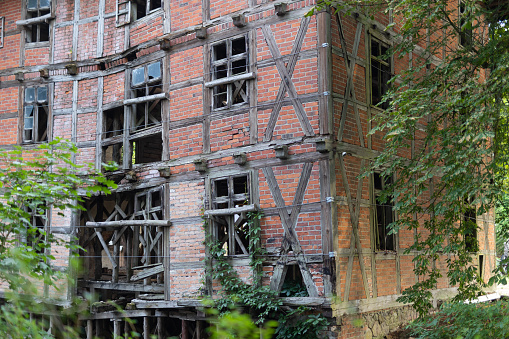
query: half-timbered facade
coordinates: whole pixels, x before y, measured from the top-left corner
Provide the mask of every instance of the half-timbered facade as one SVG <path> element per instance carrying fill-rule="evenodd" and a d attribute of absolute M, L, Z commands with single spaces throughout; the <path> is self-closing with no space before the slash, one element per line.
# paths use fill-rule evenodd
<path fill-rule="evenodd" d="M 100 170 L 102 162 L 117 161 L 119 169 L 107 175 L 120 184 L 113 194 L 89 198 L 81 215 L 46 215 L 45 226 L 65 239 L 78 235 L 83 266 L 76 286 L 69 286 L 68 296 L 90 290 L 102 301 L 114 300 L 126 310 L 122 315 L 96 303 L 85 321 L 87 337 L 112 337 L 135 329 L 145 336 L 203 338 L 206 317 L 198 308 L 201 297 L 217 293 L 217 284 L 205 275 L 211 264 L 204 241 L 207 234 L 224 245 L 228 258 L 243 279 L 250 282 L 248 212 L 261 211 L 261 239 L 268 253 L 263 264 L 263 283 L 280 292 L 290 285 L 298 286 L 304 296 L 283 298 L 286 306 L 311 305 L 332 320 L 326 334 L 332 337 L 352 338 L 384 335 L 414 315 L 410 308 L 394 302 L 400 293 L 418 280 L 413 273 L 412 255 L 403 253 L 415 235 L 408 231 L 388 235 L 387 225 L 397 218 L 390 204 L 381 205 L 376 197 L 392 179 L 375 174 L 370 177 L 358 177 L 384 144 L 380 134 L 369 135 L 372 116 L 384 113 L 381 102 L 391 76 L 413 61 L 411 55 L 395 60 L 382 57 L 392 43 L 391 16 L 380 13 L 372 20 L 359 13 L 347 15 L 327 9 L 306 17 L 315 0 L 270 1 L 266 0 L 73 0 L 0 0 L 0 142 L 2 149 L 21 144 L 27 151 L 37 144 L 60 137 L 76 142 L 80 151 L 72 159 L 79 164 L 92 163 Z M 478 267 L 488 275 L 494 264 L 494 236 L 490 216 L 477 217 L 479 228 L 473 237 L 479 244 Z M 455 290 L 442 278 L 435 294 L 437 300 Z M 64 249 L 55 247 L 55 266 L 67 267 Z M 405 158 L 421 147 L 422 135 L 417 135 Z M 138 320 L 135 326 L 124 321 L 125 316 Z"/>

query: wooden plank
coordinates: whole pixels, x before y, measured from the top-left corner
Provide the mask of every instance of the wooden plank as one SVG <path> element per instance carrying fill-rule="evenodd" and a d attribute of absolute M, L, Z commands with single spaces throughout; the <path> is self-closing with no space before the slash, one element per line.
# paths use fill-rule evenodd
<path fill-rule="evenodd" d="M 217 216 L 228 215 L 245 213 L 246 212 L 256 211 L 257 209 L 255 205 L 251 204 L 252 205 L 247 205 L 239 207 L 225 209 L 215 210 L 210 210 L 204 211 L 204 216 L 208 217 Z"/>
<path fill-rule="evenodd" d="M 262 28 L 266 42 L 276 63 L 276 66 L 281 77 L 289 97 L 291 100 L 300 123 L 305 135 L 308 136 L 315 136 L 313 129 L 308 119 L 304 108 L 298 97 L 297 91 L 290 76 L 286 67 L 280 57 L 282 57 L 270 27 L 264 25 Z"/>
<path fill-rule="evenodd" d="M 286 68 L 289 76 L 292 77 L 293 75 L 294 69 L 299 58 L 300 53 L 303 41 L 309 25 L 310 17 L 304 17 L 302 20 L 291 51 Z M 273 133 L 280 111 L 283 106 L 283 100 L 286 92 L 286 88 L 283 80 L 282 80 L 279 87 L 275 102 L 275 106 L 272 111 L 267 125 L 264 137 L 264 141 L 271 141 Z"/>
<path fill-rule="evenodd" d="M 169 98 L 169 94 L 165 92 L 164 93 L 160 93 L 146 96 L 137 98 L 127 99 L 123 100 L 124 105 L 132 105 L 156 100 L 167 99 Z"/>
<path fill-rule="evenodd" d="M 170 105 L 169 100 L 162 100 L 162 110 L 161 114 L 162 126 L 162 131 L 166 132 L 161 132 L 163 144 L 162 156 L 161 160 L 165 161 L 170 159 L 170 149 L 169 134 L 168 132 L 170 128 Z M 167 54 L 162 60 L 163 70 L 162 78 L 163 84 L 163 92 L 168 94 L 169 98 L 170 85 L 170 75 L 169 71 L 170 69 L 170 58 Z M 170 6 L 166 0 L 164 3 L 165 8 Z M 169 17 L 167 20 L 169 21 Z M 166 26 L 166 19 L 165 24 Z"/>
<path fill-rule="evenodd" d="M 148 293 L 164 293 L 164 287 L 159 285 L 146 285 L 131 283 L 115 283 L 100 281 L 79 281 L 78 286 L 82 288 L 90 288 L 106 290 L 125 291 L 139 292 Z"/>
<path fill-rule="evenodd" d="M 211 152 L 210 139 L 210 119 L 212 100 L 212 94 L 211 89 L 204 86 L 203 89 L 203 111 L 204 117 L 202 127 L 202 131 L 203 153 L 207 154 Z M 211 60 L 211 50 L 210 45 L 204 45 L 204 68 L 203 72 L 205 81 L 211 81 L 211 76 L 210 72 L 211 66 L 210 64 Z M 210 0 L 202 0 L 207 2 Z"/>
<path fill-rule="evenodd" d="M 127 318 L 134 318 L 150 316 L 152 313 L 152 311 L 146 310 L 123 310 L 121 311 L 111 311 L 98 313 L 94 313 L 87 315 L 80 315 L 79 318 L 81 320 L 90 320 L 117 319 L 119 320 Z"/>
<path fill-rule="evenodd" d="M 333 276 L 334 270 L 332 266 L 329 253 L 333 251 L 333 244 L 334 238 L 332 238 L 332 215 L 331 202 L 327 202 L 331 196 L 330 167 L 329 160 L 322 160 L 319 162 L 320 194 L 321 205 L 320 214 L 321 233 L 322 241 L 322 251 L 324 258 L 324 263 L 322 271 L 322 275 L 324 283 L 324 294 L 329 297 L 333 294 L 332 281 L 336 278 Z"/>
<path fill-rule="evenodd" d="M 250 144 L 256 144 L 258 141 L 258 105 L 258 85 L 256 81 L 251 81 L 247 83 L 248 94 L 249 96 L 249 128 Z M 257 48 L 255 48 L 256 44 L 257 36 L 257 30 L 251 30 L 248 34 L 249 44 L 249 58 L 250 68 L 252 72 L 256 74 L 257 72 L 258 63 L 256 62 L 257 58 Z"/>

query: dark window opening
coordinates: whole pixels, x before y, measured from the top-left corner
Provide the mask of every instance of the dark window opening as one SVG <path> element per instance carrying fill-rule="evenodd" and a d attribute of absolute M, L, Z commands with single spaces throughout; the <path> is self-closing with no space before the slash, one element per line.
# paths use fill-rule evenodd
<path fill-rule="evenodd" d="M 233 212 L 224 215 L 214 216 L 212 220 L 214 237 L 220 242 L 225 250 L 226 255 L 245 255 L 249 254 L 249 225 L 247 222 L 247 214 L 244 212 L 237 213 Z M 241 175 L 239 176 L 232 176 L 225 178 L 217 179 L 212 181 L 212 209 L 217 210 L 241 207 L 250 203 L 250 195 L 248 175 Z"/>
<path fill-rule="evenodd" d="M 157 62 L 134 69 L 132 72 L 132 79 L 131 83 L 133 91 L 133 98 L 140 98 L 163 93 L 162 86 L 162 81 L 161 62 Z M 140 130 L 156 126 L 161 124 L 162 106 L 161 99 L 154 99 L 156 100 L 143 101 L 132 106 L 131 132 L 136 132 Z"/>
<path fill-rule="evenodd" d="M 212 66 L 213 72 L 212 76 L 213 80 L 227 79 L 224 83 L 217 85 L 212 88 L 213 94 L 213 109 L 231 108 L 234 105 L 243 104 L 248 102 L 246 79 L 228 82 L 228 78 L 248 73 L 248 50 L 246 36 L 236 38 L 226 40 L 212 46 Z"/>
<path fill-rule="evenodd" d="M 135 164 L 141 164 L 154 162 L 162 160 L 162 153 L 163 149 L 162 140 L 160 133 L 158 135 L 148 136 L 143 138 L 137 139 L 132 142 L 133 162 Z"/>
<path fill-rule="evenodd" d="M 469 252 L 478 252 L 479 248 L 477 237 L 476 209 L 470 203 L 468 199 L 466 199 L 465 204 L 466 206 L 463 213 L 463 218 L 462 218 L 464 233 L 465 249 Z"/>
<path fill-rule="evenodd" d="M 371 59 L 370 57 L 371 65 L 371 105 L 379 105 L 380 108 L 385 109 L 389 108 L 389 102 L 386 101 L 382 103 L 383 97 L 388 91 L 390 87 L 389 82 L 391 78 L 391 67 L 390 58 L 388 59 L 384 58 L 389 48 L 389 46 L 371 37 Z"/>
<path fill-rule="evenodd" d="M 48 140 L 49 110 L 47 87 L 45 86 L 41 86 L 39 87 L 31 87 L 25 88 L 24 95 L 23 124 L 23 142 L 29 143 L 32 142 L 44 142 Z"/>
<path fill-rule="evenodd" d="M 381 202 L 381 195 L 382 191 L 387 189 L 392 183 L 392 176 L 383 176 L 379 173 L 373 173 L 373 182 L 375 206 L 374 211 L 375 215 L 374 216 L 375 248 L 376 251 L 395 251 L 395 234 L 389 234 L 390 230 L 389 226 L 394 220 L 393 203 L 390 198 L 385 202 Z"/>
<path fill-rule="evenodd" d="M 42 42 L 49 41 L 49 23 L 44 21 L 42 22 L 25 26 L 26 32 L 26 43 L 35 42 Z M 32 19 L 40 17 L 45 15 L 50 14 L 50 0 L 27 0 L 27 19 Z"/>
<path fill-rule="evenodd" d="M 295 265 L 288 265 L 286 274 L 284 282 L 282 286 L 281 291 L 279 297 L 307 297 L 309 296 L 300 271 L 299 266 L 294 264 Z"/>
<path fill-rule="evenodd" d="M 102 155 L 102 161 L 106 163 L 112 161 L 116 162 L 119 166 L 123 166 L 123 146 L 124 124 L 124 110 L 123 106 L 121 106 L 103 111 L 103 116 Z"/>

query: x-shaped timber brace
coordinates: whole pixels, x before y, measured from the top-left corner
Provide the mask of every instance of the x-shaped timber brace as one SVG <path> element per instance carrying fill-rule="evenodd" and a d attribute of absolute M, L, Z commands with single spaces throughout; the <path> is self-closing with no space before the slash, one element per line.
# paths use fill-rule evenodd
<path fill-rule="evenodd" d="M 306 136 L 314 136 L 313 128 L 310 123 L 302 103 L 298 97 L 297 91 L 292 81 L 292 77 L 309 24 L 311 17 L 304 17 L 301 22 L 298 33 L 295 40 L 287 66 L 286 67 L 273 34 L 269 26 L 263 26 L 262 29 L 267 44 L 275 62 L 278 71 L 282 79 L 276 99 L 275 105 L 271 113 L 264 137 L 264 141 L 271 141 L 275 126 L 281 109 L 283 104 L 285 93 L 287 93 L 291 101 L 302 128 Z"/>
<path fill-rule="evenodd" d="M 298 265 L 305 285 L 308 292 L 309 297 L 318 297 L 318 292 L 308 267 L 306 257 L 302 249 L 295 230 L 304 197 L 305 191 L 311 174 L 313 163 L 305 163 L 303 167 L 293 202 L 292 207 L 287 207 L 284 200 L 272 168 L 263 168 L 262 170 L 266 179 L 278 211 L 284 231 L 284 240 L 282 241 L 281 256 L 277 262 L 270 284 L 271 289 L 280 292 L 288 269 L 288 253 L 291 247 L 296 257 Z"/>

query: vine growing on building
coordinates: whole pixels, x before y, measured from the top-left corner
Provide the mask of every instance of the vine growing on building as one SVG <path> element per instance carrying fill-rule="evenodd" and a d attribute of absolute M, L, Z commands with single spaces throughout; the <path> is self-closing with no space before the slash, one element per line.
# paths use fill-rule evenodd
<path fill-rule="evenodd" d="M 220 298 L 213 300 L 213 306 L 218 310 L 220 315 L 228 314 L 236 305 L 248 308 L 255 324 L 260 325 L 264 323 L 269 319 L 276 319 L 279 325 L 276 330 L 275 337 L 280 339 L 287 338 L 317 338 L 317 333 L 325 328 L 327 324 L 326 318 L 320 314 L 313 314 L 311 309 L 303 306 L 293 309 L 284 308 L 282 300 L 278 296 L 277 292 L 272 290 L 267 286 L 262 285 L 263 272 L 262 268 L 263 258 L 268 254 L 261 244 L 261 230 L 260 223 L 263 213 L 259 211 L 247 212 L 247 215 L 250 265 L 252 274 L 252 283 L 248 284 L 241 279 L 237 271 L 228 260 L 227 253 L 221 242 L 215 239 L 207 232 L 205 244 L 208 248 L 212 263 L 210 272 L 206 272 L 209 278 L 219 282 L 222 288 L 219 292 Z M 208 225 L 206 218 L 204 222 L 205 230 Z"/>

